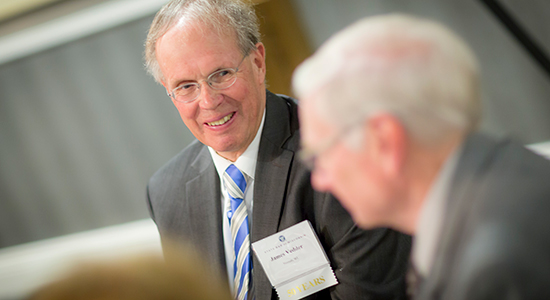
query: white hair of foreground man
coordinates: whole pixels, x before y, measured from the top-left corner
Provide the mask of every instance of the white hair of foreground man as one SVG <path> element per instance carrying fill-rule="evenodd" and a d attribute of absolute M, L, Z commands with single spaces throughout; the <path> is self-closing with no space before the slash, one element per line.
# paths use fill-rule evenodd
<path fill-rule="evenodd" d="M 251 50 L 255 48 L 260 39 L 259 27 L 257 17 L 251 3 L 238 0 L 172 0 L 161 8 L 155 17 L 150 27 L 145 44 L 145 65 L 148 72 L 153 76 L 156 81 L 160 83 L 163 79 L 158 62 L 156 58 L 156 43 L 165 33 L 177 24 L 187 24 L 194 23 L 210 26 L 220 34 L 220 35 L 232 30 L 236 36 L 236 42 L 243 55 L 248 54 Z"/>
<path fill-rule="evenodd" d="M 367 18 L 359 21 L 330 38 L 317 52 L 298 67 L 293 76 L 293 86 L 295 93 L 300 100 L 314 101 L 319 114 L 328 121 L 341 128 L 365 119 L 376 113 L 385 112 L 396 116 L 413 136 L 425 142 L 435 142 L 452 132 L 467 132 L 473 130 L 479 122 L 481 105 L 479 97 L 478 69 L 476 60 L 472 52 L 462 40 L 449 30 L 434 22 L 405 15 L 396 14 Z"/>

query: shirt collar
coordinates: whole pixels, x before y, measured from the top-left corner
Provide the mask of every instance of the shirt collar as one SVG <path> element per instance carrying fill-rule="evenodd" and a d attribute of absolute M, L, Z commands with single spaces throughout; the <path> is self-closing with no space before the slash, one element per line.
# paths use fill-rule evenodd
<path fill-rule="evenodd" d="M 415 267 L 422 276 L 428 276 L 430 272 L 436 253 L 445 214 L 446 200 L 450 187 L 452 177 L 456 170 L 459 156 L 461 152 L 462 146 L 458 146 L 448 157 L 439 172 L 426 197 L 418 218 L 411 257 Z"/>
<path fill-rule="evenodd" d="M 255 175 L 255 171 L 258 154 L 260 140 L 265 120 L 265 107 L 263 112 L 262 120 L 255 137 L 251 143 L 242 155 L 238 157 L 236 161 L 232 162 L 221 156 L 212 148 L 208 145 L 208 149 L 210 153 L 217 171 L 221 179 L 223 174 L 229 165 L 233 164 L 248 176 L 249 178 L 254 179 Z"/>

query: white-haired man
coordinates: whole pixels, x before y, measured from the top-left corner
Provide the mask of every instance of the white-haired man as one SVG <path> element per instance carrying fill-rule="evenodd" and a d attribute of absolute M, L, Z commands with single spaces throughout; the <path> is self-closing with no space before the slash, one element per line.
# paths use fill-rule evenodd
<path fill-rule="evenodd" d="M 255 12 L 251 6 L 236 0 L 174 0 L 167 3 L 157 14 L 151 26 L 146 43 L 146 63 L 151 74 L 163 85 L 185 124 L 197 139 L 153 175 L 148 184 L 147 197 L 151 215 L 158 227 L 163 242 L 168 238 L 182 239 L 195 246 L 215 268 L 226 275 L 236 299 L 276 299 L 277 295 L 250 249 L 250 244 L 305 220 L 310 221 L 334 269 L 339 284 L 312 295 L 309 299 L 403 299 L 405 295 L 405 275 L 410 247 L 410 236 L 386 228 L 366 231 L 358 228 L 343 207 L 330 194 L 313 191 L 309 170 L 295 157 L 299 147 L 299 130 L 296 104 L 291 98 L 269 92 L 265 87 L 265 48 L 261 42 Z"/>
<path fill-rule="evenodd" d="M 434 22 L 404 15 L 385 15 L 361 20 L 333 36 L 316 53 L 297 68 L 293 77 L 293 86 L 300 101 L 299 114 L 302 131 L 302 159 L 312 167 L 312 185 L 319 190 L 332 192 L 350 213 L 358 225 L 364 228 L 387 226 L 415 236 L 411 261 L 421 283 L 412 288 L 418 299 L 550 299 L 550 189 L 550 162 L 518 145 L 507 140 L 499 140 L 475 132 L 480 116 L 480 95 L 477 63 L 472 52 L 465 43 L 449 30 Z"/>

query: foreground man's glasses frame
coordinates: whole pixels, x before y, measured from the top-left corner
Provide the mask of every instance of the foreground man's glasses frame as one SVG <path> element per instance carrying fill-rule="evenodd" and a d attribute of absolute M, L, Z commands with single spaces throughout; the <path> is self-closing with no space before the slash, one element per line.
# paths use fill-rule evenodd
<path fill-rule="evenodd" d="M 323 143 L 316 150 L 303 148 L 299 150 L 298 155 L 299 158 L 310 171 L 314 171 L 316 162 L 319 156 L 324 153 L 337 144 L 340 140 L 344 138 L 355 129 L 355 127 L 364 123 L 365 119 L 360 119 L 359 121 L 353 122 L 339 130 L 337 133 Z"/>

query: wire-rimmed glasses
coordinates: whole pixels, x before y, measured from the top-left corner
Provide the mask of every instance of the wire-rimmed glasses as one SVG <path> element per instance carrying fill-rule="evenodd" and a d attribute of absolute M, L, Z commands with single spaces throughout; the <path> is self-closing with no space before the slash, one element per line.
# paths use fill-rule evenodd
<path fill-rule="evenodd" d="M 241 61 L 236 68 L 226 68 L 218 70 L 210 74 L 205 81 L 211 88 L 217 90 L 221 90 L 226 89 L 230 87 L 236 82 L 237 78 L 237 73 L 240 67 L 247 55 L 244 55 Z M 167 94 L 176 101 L 183 103 L 189 103 L 197 99 L 200 94 L 201 83 L 197 82 L 185 82 L 172 90 L 172 91 Z"/>

